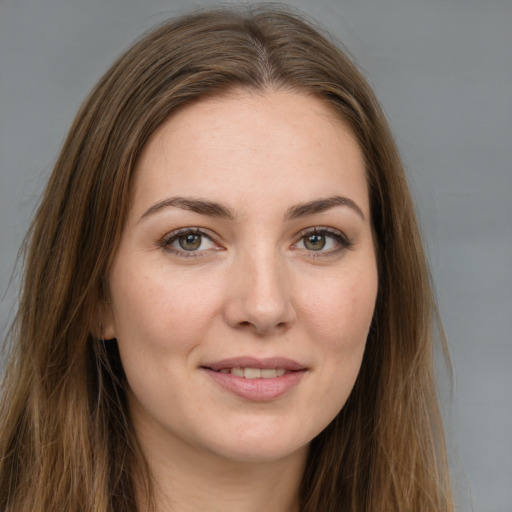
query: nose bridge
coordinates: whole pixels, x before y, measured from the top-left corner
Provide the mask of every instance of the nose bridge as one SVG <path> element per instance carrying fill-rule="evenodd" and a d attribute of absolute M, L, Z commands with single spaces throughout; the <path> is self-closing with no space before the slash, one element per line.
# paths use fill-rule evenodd
<path fill-rule="evenodd" d="M 234 264 L 232 279 L 232 288 L 227 309 L 229 323 L 233 326 L 242 327 L 249 327 L 261 334 L 269 332 L 277 328 L 281 329 L 291 324 L 295 317 L 291 294 L 291 288 L 285 261 L 273 244 L 264 241 L 252 246 L 250 250 L 246 250 L 242 253 Z"/>

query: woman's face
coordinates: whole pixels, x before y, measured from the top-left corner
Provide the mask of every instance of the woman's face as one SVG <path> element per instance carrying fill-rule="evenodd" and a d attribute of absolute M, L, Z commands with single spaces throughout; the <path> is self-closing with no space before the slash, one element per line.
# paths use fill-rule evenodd
<path fill-rule="evenodd" d="M 102 320 L 105 338 L 117 338 L 127 380 L 130 412 L 141 443 L 162 454 L 169 450 L 215 455 L 231 460 L 258 461 L 277 459 L 304 451 L 308 443 L 331 422 L 347 400 L 359 371 L 377 294 L 377 274 L 364 165 L 360 150 L 351 133 L 326 104 L 313 97 L 282 91 L 254 94 L 244 91 L 195 103 L 172 116 L 150 139 L 137 165 L 132 206 L 110 276 L 111 302 Z"/>

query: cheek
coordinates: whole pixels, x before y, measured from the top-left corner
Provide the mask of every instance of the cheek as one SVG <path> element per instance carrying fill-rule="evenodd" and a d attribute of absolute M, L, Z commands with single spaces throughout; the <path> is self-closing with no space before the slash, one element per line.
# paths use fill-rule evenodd
<path fill-rule="evenodd" d="M 209 294 L 207 289 L 198 290 L 194 283 L 181 282 L 176 279 L 152 279 L 148 277 L 140 276 L 124 283 L 117 291 L 115 303 L 115 318 L 118 334 L 118 341 L 130 340 L 131 343 L 163 353 L 178 350 L 189 344 L 199 340 L 202 332 L 207 330 L 213 316 L 217 300 L 213 293 L 214 287 Z"/>
<path fill-rule="evenodd" d="M 314 341 L 319 355 L 318 363 L 323 369 L 322 381 L 326 391 L 325 400 L 330 402 L 332 407 L 339 409 L 347 399 L 359 372 L 373 315 L 377 291 L 377 273 L 370 265 L 365 273 L 348 273 L 344 279 L 330 280 L 331 284 L 337 282 L 337 286 L 326 286 L 323 292 L 309 296 L 308 300 L 309 310 L 304 315 L 310 335 Z"/>
<path fill-rule="evenodd" d="M 312 408 L 312 413 L 303 421 L 308 424 L 307 431 L 316 435 L 330 423 L 344 406 L 353 388 L 359 373 L 373 314 L 377 290 L 377 274 L 372 265 L 365 267 L 366 272 L 358 272 L 353 267 L 345 273 L 334 276 L 324 282 L 324 286 L 313 288 L 318 292 L 303 294 L 303 306 L 307 306 L 302 312 L 303 323 L 301 327 L 306 331 L 315 348 L 314 373 L 315 384 L 311 389 L 307 399 Z"/>
<path fill-rule="evenodd" d="M 359 347 L 365 343 L 373 315 L 377 291 L 377 280 L 376 271 L 372 269 L 365 274 L 357 273 L 347 275 L 341 278 L 334 278 L 327 281 L 326 286 L 317 293 L 307 295 L 303 302 L 305 311 L 304 318 L 308 319 L 309 328 L 318 335 L 314 337 L 324 345 L 325 349 L 333 353 L 350 351 Z"/>
<path fill-rule="evenodd" d="M 186 369 L 191 363 L 190 354 L 199 346 L 206 335 L 216 314 L 219 302 L 218 287 L 211 286 L 199 288 L 195 279 L 186 280 L 162 271 L 140 272 L 129 273 L 120 268 L 112 271 L 111 288 L 116 335 L 123 367 L 132 392 L 143 403 L 157 403 L 165 394 L 165 399 L 181 400 L 176 387 L 161 385 L 166 382 L 184 381 L 187 377 Z"/>

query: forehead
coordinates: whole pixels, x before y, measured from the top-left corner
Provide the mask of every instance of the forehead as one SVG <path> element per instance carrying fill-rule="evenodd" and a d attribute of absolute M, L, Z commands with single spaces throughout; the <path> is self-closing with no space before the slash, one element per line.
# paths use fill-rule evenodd
<path fill-rule="evenodd" d="M 319 196 L 331 196 L 336 189 L 346 195 L 353 195 L 361 204 L 363 211 L 368 209 L 368 203 L 364 160 L 359 146 L 351 130 L 329 104 L 315 97 L 288 91 L 273 91 L 262 93 L 236 91 L 225 95 L 201 100 L 183 108 L 169 118 L 153 135 L 145 147 L 137 164 L 134 188 L 134 207 L 138 209 L 166 194 L 203 196 L 225 201 L 237 193 L 242 202 L 255 201 L 264 196 L 266 203 L 274 193 L 278 202 L 298 195 L 297 200 L 306 201 Z"/>

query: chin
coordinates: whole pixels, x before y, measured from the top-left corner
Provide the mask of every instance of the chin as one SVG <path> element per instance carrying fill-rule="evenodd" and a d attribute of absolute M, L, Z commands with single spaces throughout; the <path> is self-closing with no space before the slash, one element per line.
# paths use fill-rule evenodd
<path fill-rule="evenodd" d="M 225 451 L 217 452 L 218 455 L 227 460 L 238 463 L 253 463 L 251 464 L 274 462 L 281 460 L 285 460 L 290 458 L 303 456 L 307 452 L 309 444 L 292 449 L 288 447 L 281 447 L 263 448 L 261 444 L 253 446 L 235 447 L 236 448 L 231 447 Z"/>
<path fill-rule="evenodd" d="M 291 457 L 301 457 L 307 452 L 309 445 L 309 438 L 303 438 L 297 439 L 277 429 L 269 433 L 264 434 L 252 431 L 247 431 L 238 436 L 231 436 L 222 443 L 212 443 L 211 448 L 214 453 L 223 458 L 234 462 L 263 463 L 287 459 Z"/>

